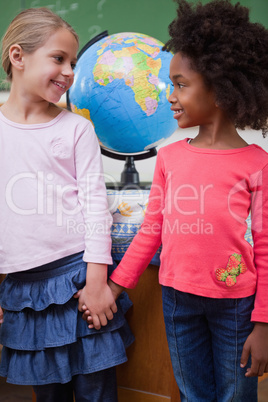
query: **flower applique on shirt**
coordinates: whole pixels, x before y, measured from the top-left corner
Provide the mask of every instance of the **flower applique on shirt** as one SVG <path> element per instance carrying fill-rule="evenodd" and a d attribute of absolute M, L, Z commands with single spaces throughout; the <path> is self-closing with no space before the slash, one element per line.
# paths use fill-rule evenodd
<path fill-rule="evenodd" d="M 233 253 L 229 258 L 228 263 L 226 268 L 217 268 L 215 274 L 216 272 L 216 277 L 218 281 L 220 281 L 225 282 L 226 286 L 230 287 L 235 285 L 237 281 L 237 277 L 241 274 L 243 274 L 246 272 L 247 268 L 243 258 L 241 254 L 239 254 Z"/>
<path fill-rule="evenodd" d="M 51 148 L 53 156 L 60 159 L 65 159 L 69 157 L 70 157 L 71 153 L 70 149 L 67 148 L 69 148 L 66 141 L 62 138 L 57 138 L 53 140 L 51 144 Z"/>

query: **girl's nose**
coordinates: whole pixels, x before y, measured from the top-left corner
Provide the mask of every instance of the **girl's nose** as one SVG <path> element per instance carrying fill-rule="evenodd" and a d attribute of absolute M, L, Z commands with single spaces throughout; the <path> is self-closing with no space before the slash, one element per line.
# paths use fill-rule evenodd
<path fill-rule="evenodd" d="M 168 102 L 172 104 L 177 102 L 177 99 L 175 95 L 174 96 L 174 91 L 169 95 L 168 100 Z"/>
<path fill-rule="evenodd" d="M 62 74 L 71 78 L 75 77 L 74 76 L 74 71 L 71 65 L 65 65 L 63 69 Z"/>

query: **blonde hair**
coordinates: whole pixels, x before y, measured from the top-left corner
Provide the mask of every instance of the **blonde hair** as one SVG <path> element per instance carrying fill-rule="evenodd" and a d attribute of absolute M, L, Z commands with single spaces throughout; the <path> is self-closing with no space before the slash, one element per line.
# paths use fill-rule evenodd
<path fill-rule="evenodd" d="M 17 44 L 27 53 L 32 53 L 43 45 L 50 36 L 52 34 L 61 28 L 65 28 L 74 35 L 75 39 L 79 42 L 78 35 L 70 25 L 60 17 L 47 8 L 42 7 L 40 8 L 31 8 L 24 10 L 17 15 L 10 24 L 2 40 L 2 65 L 7 75 L 7 80 L 12 81 L 12 75 L 11 64 L 9 56 L 9 50 L 12 45 Z"/>

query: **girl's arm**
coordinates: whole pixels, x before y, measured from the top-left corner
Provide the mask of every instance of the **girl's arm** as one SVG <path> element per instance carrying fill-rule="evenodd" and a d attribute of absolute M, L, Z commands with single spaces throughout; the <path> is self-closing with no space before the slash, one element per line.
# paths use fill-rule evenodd
<path fill-rule="evenodd" d="M 107 319 L 110 320 L 113 318 L 113 313 L 117 313 L 117 307 L 111 290 L 107 282 L 107 264 L 87 263 L 87 269 L 86 286 L 80 291 L 78 309 L 82 312 L 87 312 L 87 316 L 89 313 L 91 318 L 89 328 L 99 329 L 103 326 L 107 325 Z"/>
<path fill-rule="evenodd" d="M 251 216 L 252 222 L 251 226 L 253 239 L 254 262 L 257 273 L 257 282 L 254 309 L 251 316 L 251 320 L 256 323 L 259 322 L 268 323 L 268 291 L 267 293 L 268 285 L 268 252 L 267 254 L 268 246 L 268 163 L 259 173 L 255 180 L 252 196 L 251 209 Z"/>
<path fill-rule="evenodd" d="M 75 156 L 75 164 L 78 194 L 78 201 L 81 207 L 84 222 L 84 232 L 85 248 L 83 259 L 87 264 L 87 274 L 85 287 L 77 293 L 75 297 L 79 297 L 79 311 L 85 311 L 89 310 L 93 318 L 91 328 L 99 329 L 102 325 L 106 325 L 108 320 L 113 319 L 113 313 L 118 311 L 110 289 L 107 283 L 107 264 L 112 264 L 111 251 L 111 237 L 110 230 L 112 223 L 112 218 L 108 208 L 107 194 L 105 184 L 101 157 L 99 144 L 95 133 L 92 124 L 88 122 L 86 128 L 80 132 L 76 131 Z"/>
<path fill-rule="evenodd" d="M 151 261 L 161 244 L 162 239 L 163 213 L 165 206 L 165 194 L 166 182 L 164 162 L 162 158 L 162 150 L 160 149 L 157 156 L 156 165 L 152 184 L 150 192 L 148 205 L 143 222 L 140 229 L 134 238 L 120 263 L 112 273 L 110 278 L 114 283 L 126 288 L 134 288 L 137 284 L 140 277 Z"/>
<path fill-rule="evenodd" d="M 85 249 L 83 258 L 85 262 L 101 264 L 112 264 L 111 251 L 111 235 L 110 230 L 112 223 L 112 217 L 109 211 L 105 182 L 99 144 L 94 130 L 89 121 L 88 126 L 85 131 L 81 133 L 76 142 L 75 149 L 75 164 L 78 194 L 78 201 L 81 207 L 81 211 L 83 216 L 83 227 L 85 244 Z"/>
<path fill-rule="evenodd" d="M 115 300 L 117 299 L 124 290 L 125 288 L 121 286 L 109 279 L 108 283 L 109 287 L 110 285 L 111 291 Z"/>
<path fill-rule="evenodd" d="M 241 367 L 245 367 L 251 354 L 251 367 L 246 370 L 246 377 L 261 376 L 264 372 L 268 372 L 268 294 L 267 290 L 268 284 L 268 256 L 267 252 L 268 246 L 268 163 L 260 172 L 255 183 L 255 188 L 252 194 L 251 216 L 252 218 L 252 229 L 254 248 L 254 261 L 257 272 L 257 286 L 254 309 L 252 313 L 251 320 L 255 323 L 253 331 L 248 337 L 245 343 L 241 357 Z"/>
<path fill-rule="evenodd" d="M 3 318 L 4 316 L 3 311 L 0 305 L 0 324 L 4 323 L 3 322 Z"/>

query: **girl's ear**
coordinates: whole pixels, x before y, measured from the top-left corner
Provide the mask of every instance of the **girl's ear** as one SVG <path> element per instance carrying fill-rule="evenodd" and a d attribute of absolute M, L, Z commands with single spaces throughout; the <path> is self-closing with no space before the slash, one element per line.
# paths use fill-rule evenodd
<path fill-rule="evenodd" d="M 23 56 L 23 51 L 20 45 L 16 44 L 15 44 L 11 46 L 9 50 L 9 56 L 12 66 L 18 70 L 23 70 L 24 65 Z"/>

